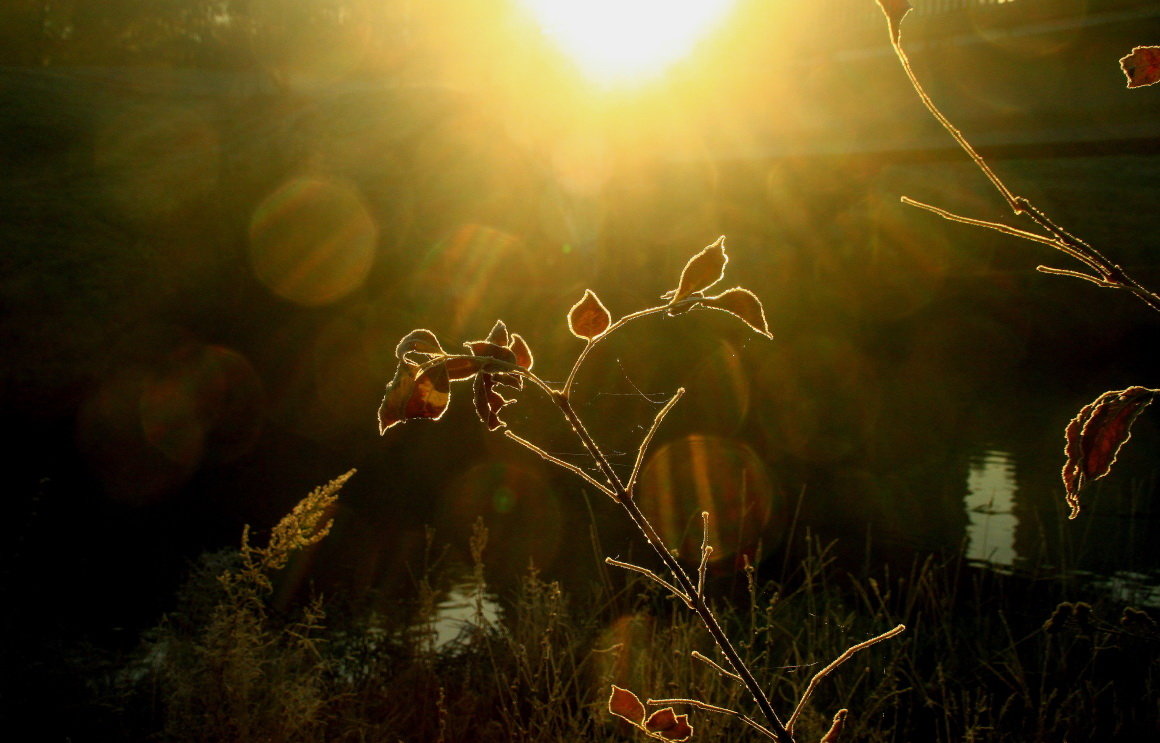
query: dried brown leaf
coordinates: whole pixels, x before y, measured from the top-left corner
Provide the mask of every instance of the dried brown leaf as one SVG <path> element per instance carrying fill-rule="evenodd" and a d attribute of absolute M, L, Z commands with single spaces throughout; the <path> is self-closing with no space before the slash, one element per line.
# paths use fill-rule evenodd
<path fill-rule="evenodd" d="M 532 352 L 524 339 L 516 332 L 511 335 L 511 342 L 509 346 L 515 357 L 517 364 L 527 370 L 531 370 L 534 360 Z"/>
<path fill-rule="evenodd" d="M 489 341 L 474 341 L 463 344 L 474 356 L 495 359 L 515 365 L 518 360 L 512 350 L 501 345 L 498 345 Z"/>
<path fill-rule="evenodd" d="M 831 726 L 829 730 L 820 741 L 820 743 L 838 743 L 848 713 L 848 709 L 840 709 L 833 717 Z"/>
<path fill-rule="evenodd" d="M 688 715 L 676 715 L 672 707 L 668 707 L 652 713 L 644 723 L 644 729 L 650 733 L 657 735 L 667 740 L 680 741 L 688 740 L 693 734 L 693 727 L 688 724 Z"/>
<path fill-rule="evenodd" d="M 440 364 L 419 374 L 417 365 L 402 359 L 393 378 L 386 388 L 386 392 L 378 412 L 380 435 L 398 423 L 414 419 L 438 420 L 446 410 L 449 402 L 450 384 L 444 364 Z"/>
<path fill-rule="evenodd" d="M 682 271 L 677 289 L 663 296 L 669 299 L 670 306 L 682 301 L 697 293 L 704 291 L 722 279 L 728 259 L 724 247 L 725 237 L 721 236 L 715 242 L 701 250 L 688 261 Z"/>
<path fill-rule="evenodd" d="M 444 352 L 436 336 L 432 331 L 424 329 L 415 329 L 402 339 L 396 347 L 396 356 L 399 360 L 406 358 L 414 362 L 416 359 L 409 358 L 407 354 L 413 352 L 429 356 L 442 355 Z"/>
<path fill-rule="evenodd" d="M 608 707 L 610 712 L 626 720 L 639 728 L 646 717 L 646 707 L 634 693 L 612 684 Z"/>
<path fill-rule="evenodd" d="M 509 334 L 505 324 L 502 320 L 497 320 L 487 337 L 488 342 L 501 346 L 509 346 Z"/>
<path fill-rule="evenodd" d="M 1061 473 L 1066 493 L 1066 500 L 1071 509 L 1070 518 L 1075 518 L 1080 510 L 1078 495 L 1085 485 L 1106 475 L 1110 472 L 1121 448 L 1131 437 L 1131 426 L 1139 415 L 1154 399 L 1160 390 L 1136 386 L 1125 389 L 1105 392 L 1094 401 L 1083 407 L 1065 429 L 1065 452 L 1066 460 Z"/>
<path fill-rule="evenodd" d="M 740 287 L 735 287 L 715 296 L 706 298 L 699 305 L 706 307 L 730 313 L 743 321 L 758 333 L 768 338 L 773 337 L 768 328 L 762 304 L 757 296 L 748 290 Z"/>
<path fill-rule="evenodd" d="M 897 44 L 899 41 L 901 29 L 901 23 L 905 17 L 913 8 L 907 0 L 876 0 L 886 16 L 889 25 L 892 41 Z"/>
<path fill-rule="evenodd" d="M 1127 88 L 1143 87 L 1160 82 L 1160 46 L 1137 46 L 1130 53 L 1119 60 L 1121 67 L 1127 78 Z"/>
<path fill-rule="evenodd" d="M 583 296 L 569 311 L 568 318 L 569 328 L 573 334 L 582 339 L 591 341 L 605 332 L 611 324 L 611 315 L 595 293 L 590 290 L 586 290 Z"/>
<path fill-rule="evenodd" d="M 494 390 L 494 381 L 490 374 L 478 374 L 475 379 L 473 388 L 474 394 L 474 402 L 477 415 L 490 431 L 494 431 L 504 426 L 504 422 L 500 419 L 499 415 L 503 407 L 512 401 L 508 400 Z"/>

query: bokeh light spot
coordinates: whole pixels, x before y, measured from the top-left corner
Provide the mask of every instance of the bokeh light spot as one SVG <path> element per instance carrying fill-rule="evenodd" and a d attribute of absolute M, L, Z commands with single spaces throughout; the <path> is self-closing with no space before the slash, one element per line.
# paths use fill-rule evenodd
<path fill-rule="evenodd" d="M 258 280 L 278 296 L 305 306 L 318 306 L 336 302 L 362 285 L 373 263 L 379 230 L 360 196 L 352 187 L 344 183 L 315 177 L 300 177 L 285 183 L 266 198 L 253 213 L 249 229 L 251 265 Z"/>
<path fill-rule="evenodd" d="M 698 555 L 702 534 L 700 513 L 705 510 L 710 513 L 709 541 L 714 548 L 713 563 L 731 571 L 744 553 L 752 557 L 774 511 L 781 508 L 781 496 L 775 492 L 769 473 L 763 463 L 747 445 L 739 441 L 715 436 L 691 435 L 662 445 L 650 456 L 641 473 L 637 499 L 641 507 L 669 545 L 679 545 L 684 555 Z"/>

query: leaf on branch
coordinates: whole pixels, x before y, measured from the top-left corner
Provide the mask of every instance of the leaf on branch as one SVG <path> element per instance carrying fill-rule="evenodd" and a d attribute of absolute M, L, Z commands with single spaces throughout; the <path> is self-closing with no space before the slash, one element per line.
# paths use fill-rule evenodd
<path fill-rule="evenodd" d="M 594 292 L 586 289 L 584 295 L 570 310 L 568 316 L 569 328 L 573 334 L 582 339 L 591 341 L 605 332 L 611 324 L 611 315 Z"/>
<path fill-rule="evenodd" d="M 672 707 L 659 710 L 646 717 L 647 710 L 635 693 L 612 684 L 612 689 L 608 704 L 609 711 L 625 720 L 651 737 L 659 739 L 675 741 L 686 741 L 692 737 L 694 729 L 688 722 L 688 715 L 676 715 Z"/>
<path fill-rule="evenodd" d="M 1160 82 L 1160 46 L 1137 46 L 1130 53 L 1119 60 L 1121 67 L 1127 78 L 1127 88 L 1143 87 Z"/>
<path fill-rule="evenodd" d="M 666 740 L 679 741 L 689 740 L 693 733 L 693 727 L 688 724 L 688 715 L 676 715 L 672 707 L 668 707 L 652 713 L 644 723 L 645 730 L 655 734 Z"/>
<path fill-rule="evenodd" d="M 444 352 L 437 338 L 432 331 L 424 329 L 415 329 L 402 339 L 396 347 L 396 357 L 401 360 L 405 359 L 413 360 L 406 355 L 413 352 L 429 356 L 442 355 Z"/>
<path fill-rule="evenodd" d="M 487 337 L 488 342 L 501 346 L 509 346 L 509 335 L 505 323 L 501 320 L 497 320 L 495 324 Z"/>
<path fill-rule="evenodd" d="M 493 375 L 481 374 L 475 378 L 474 387 L 474 401 L 476 412 L 481 421 L 486 425 L 489 431 L 494 431 L 506 425 L 500 418 L 499 414 L 502 408 L 513 401 L 505 398 L 493 389 L 495 382 Z"/>
<path fill-rule="evenodd" d="M 887 18 L 890 30 L 892 40 L 895 44 L 899 43 L 901 28 L 901 24 L 904 18 L 913 8 L 907 0 L 876 0 Z"/>
<path fill-rule="evenodd" d="M 1065 429 L 1065 450 L 1066 460 L 1061 473 L 1066 493 L 1066 500 L 1071 509 L 1070 518 L 1074 519 L 1080 511 L 1079 493 L 1086 484 L 1107 475 L 1115 462 L 1121 448 L 1130 438 L 1132 425 L 1141 412 L 1160 394 L 1160 390 L 1136 386 L 1121 390 L 1113 390 L 1104 393 L 1091 403 L 1083 407 Z"/>
<path fill-rule="evenodd" d="M 414 419 L 438 420 L 446 410 L 450 395 L 450 383 L 445 365 L 439 364 L 418 375 L 419 366 L 402 358 L 392 381 L 387 384 L 386 391 L 378 412 L 380 436 L 398 423 Z"/>
<path fill-rule="evenodd" d="M 829 730 L 820 741 L 820 743 L 838 743 L 848 713 L 848 709 L 840 709 L 833 717 L 831 726 Z"/>
<path fill-rule="evenodd" d="M 608 704 L 610 713 L 618 716 L 639 727 L 645 718 L 647 711 L 644 705 L 634 693 L 612 684 L 612 689 Z"/>
<path fill-rule="evenodd" d="M 750 291 L 740 287 L 735 287 L 715 296 L 705 298 L 698 304 L 702 306 L 727 312 L 739 318 L 757 332 L 767 338 L 773 337 L 768 328 L 762 304 L 757 296 Z"/>
<path fill-rule="evenodd" d="M 682 271 L 678 286 L 675 290 L 667 293 L 661 297 L 669 299 L 669 307 L 676 304 L 711 287 L 723 278 L 725 266 L 729 262 L 724 247 L 725 237 L 721 236 L 715 242 L 701 250 L 688 261 Z M 671 312 L 669 314 L 680 314 Z"/>
<path fill-rule="evenodd" d="M 525 340 L 517 333 L 512 333 L 510 347 L 517 364 L 527 370 L 532 368 L 534 361 L 533 355 Z"/>

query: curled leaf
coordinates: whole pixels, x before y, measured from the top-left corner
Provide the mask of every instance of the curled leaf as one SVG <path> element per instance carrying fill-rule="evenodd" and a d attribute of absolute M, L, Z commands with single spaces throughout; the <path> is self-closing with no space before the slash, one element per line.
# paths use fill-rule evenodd
<path fill-rule="evenodd" d="M 913 8 L 907 0 L 876 0 L 886 16 L 888 22 L 892 40 L 895 44 L 899 43 L 901 28 L 901 24 L 904 18 Z"/>
<path fill-rule="evenodd" d="M 484 367 L 484 362 L 472 358 L 454 357 L 449 357 L 444 366 L 447 371 L 450 381 L 460 381 L 469 379 L 479 372 Z"/>
<path fill-rule="evenodd" d="M 677 289 L 665 295 L 671 306 L 707 289 L 722 279 L 728 259 L 724 247 L 725 237 L 721 236 L 715 242 L 701 250 L 688 261 L 682 271 Z"/>
<path fill-rule="evenodd" d="M 634 693 L 612 684 L 608 707 L 610 712 L 626 720 L 639 728 L 646 717 L 646 707 Z"/>
<path fill-rule="evenodd" d="M 419 374 L 419 366 L 403 359 L 400 363 L 392 380 L 387 384 L 386 391 L 378 412 L 380 436 L 398 423 L 413 419 L 438 420 L 446 410 L 450 395 L 450 384 L 445 365 L 439 364 Z"/>
<path fill-rule="evenodd" d="M 424 329 L 415 329 L 403 338 L 396 347 L 396 357 L 401 360 L 406 358 L 410 360 L 407 354 L 413 352 L 429 356 L 442 355 L 444 352 L 436 336 L 432 331 Z"/>
<path fill-rule="evenodd" d="M 591 341 L 605 332 L 611 324 L 611 315 L 594 292 L 586 289 L 583 296 L 569 311 L 568 318 L 569 328 L 573 334 L 582 339 Z"/>
<path fill-rule="evenodd" d="M 499 414 L 503 407 L 513 401 L 505 398 L 494 390 L 494 381 L 491 374 L 480 374 L 475 377 L 474 388 L 474 402 L 477 415 L 490 431 L 494 431 L 504 426 L 504 422 L 500 419 Z"/>
<path fill-rule="evenodd" d="M 1066 493 L 1066 500 L 1071 509 L 1069 518 L 1075 518 L 1080 510 L 1078 495 L 1085 485 L 1108 474 L 1121 448 L 1130 438 L 1132 425 L 1141 412 L 1160 394 L 1160 390 L 1136 386 L 1125 389 L 1105 392 L 1094 401 L 1083 407 L 1065 429 L 1065 450 L 1066 460 L 1061 473 Z"/>
<path fill-rule="evenodd" d="M 668 707 L 652 713 L 644 723 L 644 729 L 650 733 L 657 735 L 666 740 L 681 741 L 688 740 L 694 732 L 692 726 L 688 722 L 688 715 L 676 715 L 672 707 Z"/>
<path fill-rule="evenodd" d="M 1143 87 L 1160 82 L 1160 46 L 1137 46 L 1130 53 L 1119 60 L 1121 67 L 1127 78 L 1127 88 Z"/>
<path fill-rule="evenodd" d="M 762 304 L 757 296 L 748 290 L 740 287 L 735 287 L 715 296 L 706 298 L 699 303 L 702 306 L 727 312 L 739 318 L 758 333 L 768 338 L 773 337 L 768 328 Z"/>
<path fill-rule="evenodd" d="M 488 341 L 474 341 L 463 344 L 474 356 L 495 359 L 512 364 L 517 364 L 517 360 L 515 355 L 512 350 L 504 346 L 495 344 Z"/>

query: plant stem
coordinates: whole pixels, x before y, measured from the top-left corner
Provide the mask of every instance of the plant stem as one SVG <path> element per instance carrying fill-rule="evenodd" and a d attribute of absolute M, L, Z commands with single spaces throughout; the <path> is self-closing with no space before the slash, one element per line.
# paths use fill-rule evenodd
<path fill-rule="evenodd" d="M 619 479 L 602 451 L 591 437 L 571 405 L 566 392 L 553 392 L 552 398 L 614 490 L 616 501 L 623 507 L 667 569 L 671 572 L 682 592 L 689 597 L 689 606 L 699 617 L 769 723 L 773 732 L 781 743 L 793 743 L 793 738 L 779 718 L 765 693 L 724 632 L 713 613 L 687 572 L 669 550 Z M 634 317 L 630 315 L 621 321 Z"/>

